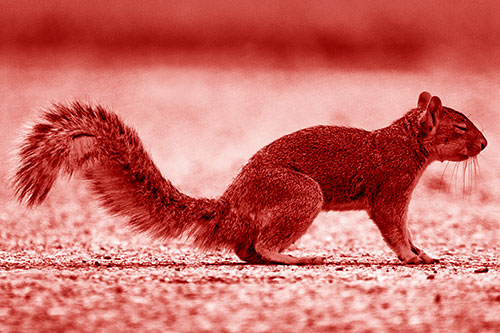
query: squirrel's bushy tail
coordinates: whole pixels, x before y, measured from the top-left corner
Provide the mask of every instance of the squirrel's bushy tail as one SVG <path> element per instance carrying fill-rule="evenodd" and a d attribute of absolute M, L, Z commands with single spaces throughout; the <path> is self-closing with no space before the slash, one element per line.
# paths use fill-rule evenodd
<path fill-rule="evenodd" d="M 19 149 L 19 162 L 14 178 L 14 186 L 18 199 L 26 202 L 30 206 L 43 202 L 60 173 L 71 176 L 74 172 L 81 171 L 84 178 L 90 181 L 91 189 L 98 197 L 102 206 L 111 213 L 128 218 L 133 227 L 138 230 L 148 232 L 160 238 L 173 238 L 183 234 L 191 237 L 196 245 L 203 248 L 209 248 L 214 246 L 229 247 L 232 242 L 230 229 L 226 232 L 223 221 L 228 218 L 229 210 L 220 199 L 193 198 L 182 193 L 163 177 L 144 148 L 135 130 L 125 125 L 117 115 L 99 106 L 92 107 L 75 101 L 70 105 L 55 104 L 49 111 L 43 114 L 43 120 L 32 127 Z"/>

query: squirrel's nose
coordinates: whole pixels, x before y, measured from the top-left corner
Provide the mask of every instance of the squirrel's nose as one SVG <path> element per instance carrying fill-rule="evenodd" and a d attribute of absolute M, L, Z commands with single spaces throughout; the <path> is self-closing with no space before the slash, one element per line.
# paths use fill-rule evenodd
<path fill-rule="evenodd" d="M 487 145 L 487 141 L 485 137 L 484 136 L 480 138 L 479 142 L 481 146 L 481 150 L 485 150 L 484 149 Z"/>

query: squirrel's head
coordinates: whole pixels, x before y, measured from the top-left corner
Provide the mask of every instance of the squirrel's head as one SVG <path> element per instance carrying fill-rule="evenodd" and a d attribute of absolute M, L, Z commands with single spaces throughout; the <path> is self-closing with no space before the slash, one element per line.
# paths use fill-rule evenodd
<path fill-rule="evenodd" d="M 443 106 L 439 97 L 433 96 L 429 93 L 425 91 L 420 94 L 416 108 L 420 111 L 419 122 L 422 141 L 431 158 L 442 161 L 462 161 L 475 156 L 481 152 L 487 145 L 487 141 L 485 137 L 469 119 L 461 113 L 450 108 Z"/>

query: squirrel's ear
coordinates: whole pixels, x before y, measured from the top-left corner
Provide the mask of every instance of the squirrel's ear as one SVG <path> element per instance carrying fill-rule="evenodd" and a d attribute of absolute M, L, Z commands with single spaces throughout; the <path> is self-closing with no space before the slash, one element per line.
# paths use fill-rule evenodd
<path fill-rule="evenodd" d="M 435 133 L 441 116 L 442 104 L 441 100 L 437 96 L 433 96 L 427 106 L 422 118 L 422 130 L 425 135 L 432 135 Z"/>
<path fill-rule="evenodd" d="M 417 106 L 420 109 L 425 109 L 429 103 L 430 99 L 431 99 L 431 95 L 429 92 L 425 91 L 423 91 L 419 96 Z"/>

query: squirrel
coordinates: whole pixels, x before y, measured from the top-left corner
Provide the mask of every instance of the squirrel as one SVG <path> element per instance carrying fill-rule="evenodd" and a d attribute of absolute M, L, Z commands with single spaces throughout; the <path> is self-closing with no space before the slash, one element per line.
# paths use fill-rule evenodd
<path fill-rule="evenodd" d="M 242 260 L 252 264 L 322 264 L 325 257 L 296 257 L 281 253 L 302 236 L 321 211 L 365 210 L 378 227 L 385 241 L 404 264 L 429 264 L 439 262 L 414 245 L 407 227 L 406 217 L 411 194 L 424 170 L 433 161 L 463 161 L 480 153 L 487 145 L 486 138 L 464 114 L 442 105 L 440 98 L 425 91 L 419 95 L 417 106 L 386 127 L 371 131 L 347 127 L 320 125 L 299 130 L 279 138 L 261 149 L 245 164 L 224 193 L 219 198 L 196 198 L 180 192 L 170 181 L 164 178 L 145 149 L 135 130 L 123 123 L 118 115 L 102 107 L 76 102 L 69 104 L 55 104 L 43 114 L 42 120 L 31 127 L 18 150 L 19 162 L 13 178 L 13 186 L 18 200 L 29 206 L 43 203 L 60 172 L 70 175 L 78 171 L 90 185 L 90 190 L 109 213 L 126 217 L 133 228 L 163 239 L 185 236 L 197 247 L 205 250 L 217 248 L 233 251 Z"/>

